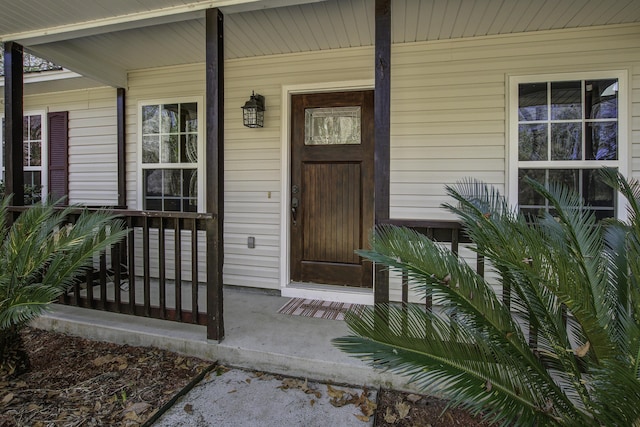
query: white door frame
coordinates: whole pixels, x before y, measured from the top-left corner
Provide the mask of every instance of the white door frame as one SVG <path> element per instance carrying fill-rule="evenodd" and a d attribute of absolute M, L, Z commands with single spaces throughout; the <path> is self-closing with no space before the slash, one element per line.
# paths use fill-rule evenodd
<path fill-rule="evenodd" d="M 351 288 L 310 284 L 292 283 L 290 279 L 290 217 L 291 213 L 290 202 L 290 167 L 291 157 L 290 150 L 291 144 L 290 137 L 291 115 L 291 95 L 301 93 L 336 92 L 340 91 L 373 90 L 375 86 L 375 80 L 358 80 L 354 81 L 334 82 L 292 85 L 282 85 L 281 114 L 281 218 L 280 226 L 281 230 L 280 249 L 280 285 L 282 296 L 324 300 L 360 304 L 373 304 L 373 288 Z"/>

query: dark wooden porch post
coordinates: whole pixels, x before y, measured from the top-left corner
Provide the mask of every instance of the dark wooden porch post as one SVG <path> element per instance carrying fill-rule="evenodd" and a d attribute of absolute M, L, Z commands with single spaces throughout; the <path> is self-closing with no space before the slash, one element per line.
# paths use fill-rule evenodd
<path fill-rule="evenodd" d="M 12 205 L 17 206 L 24 206 L 23 141 L 23 47 L 15 42 L 5 42 L 4 47 L 4 63 L 5 119 L 5 194 L 13 194 Z"/>
<path fill-rule="evenodd" d="M 117 168 L 118 182 L 117 186 L 118 192 L 118 209 L 127 209 L 126 184 L 126 141 L 125 118 L 125 100 L 126 92 L 124 88 L 117 88 Z"/>
<path fill-rule="evenodd" d="M 205 188 L 206 192 L 206 212 L 213 214 L 214 219 L 207 227 L 207 338 L 220 341 L 224 338 L 223 307 L 223 261 L 224 257 L 223 244 L 224 196 L 224 95 L 223 20 L 223 14 L 216 8 L 206 10 L 206 146 L 205 150 L 206 170 Z"/>
<path fill-rule="evenodd" d="M 375 176 L 375 221 L 376 225 L 389 218 L 390 172 L 390 86 L 391 80 L 390 76 L 391 66 L 391 0 L 376 0 L 375 5 L 375 96 L 374 100 L 375 132 L 375 158 L 374 162 Z M 388 271 L 376 264 L 374 300 L 377 303 L 385 303 L 389 301 L 389 278 Z"/>

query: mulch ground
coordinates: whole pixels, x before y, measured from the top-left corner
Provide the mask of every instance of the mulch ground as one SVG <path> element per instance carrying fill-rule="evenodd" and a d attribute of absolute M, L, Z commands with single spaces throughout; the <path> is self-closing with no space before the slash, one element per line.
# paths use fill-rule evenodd
<path fill-rule="evenodd" d="M 29 426 L 37 427 L 62 426 L 141 426 L 178 392 L 200 373 L 210 366 L 210 362 L 148 347 L 137 347 L 92 341 L 72 336 L 35 329 L 27 328 L 23 333 L 26 347 L 31 359 L 31 371 L 11 380 L 0 380 L 0 427 Z M 464 411 L 453 409 L 445 410 L 446 402 L 424 396 L 382 389 L 379 395 L 374 425 L 399 427 L 410 426 L 452 427 L 459 426 L 488 426 Z"/>

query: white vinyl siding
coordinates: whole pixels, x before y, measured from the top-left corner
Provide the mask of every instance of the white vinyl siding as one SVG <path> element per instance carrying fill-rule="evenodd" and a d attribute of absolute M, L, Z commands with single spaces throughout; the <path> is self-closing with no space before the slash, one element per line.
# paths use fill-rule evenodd
<path fill-rule="evenodd" d="M 252 59 L 230 60 L 225 63 L 225 210 L 224 241 L 225 245 L 224 278 L 225 284 L 276 289 L 280 287 L 280 271 L 281 131 L 280 103 L 282 86 L 309 83 L 372 79 L 373 75 L 370 65 L 373 60 L 373 50 L 366 48 L 334 51 L 311 54 L 296 54 Z M 136 104 L 144 99 L 202 96 L 205 90 L 205 76 L 203 63 L 160 69 L 135 71 L 129 74 L 129 90 L 127 94 L 127 143 L 128 169 L 136 167 L 137 143 L 136 128 L 131 124 L 137 122 Z M 243 127 L 241 106 L 248 100 L 253 90 L 266 97 L 265 126 L 259 130 Z M 135 193 L 137 187 L 136 176 L 129 173 L 127 177 L 130 207 L 138 206 Z M 250 235 L 256 238 L 256 248 L 247 248 L 247 239 Z"/>
<path fill-rule="evenodd" d="M 69 111 L 69 202 L 94 206 L 116 206 L 118 200 L 117 183 L 117 136 L 116 113 L 116 90 L 112 88 L 98 88 L 24 96 L 24 111 L 43 111 L 48 112 Z M 47 120 L 45 114 L 42 120 Z"/>
<path fill-rule="evenodd" d="M 618 69 L 630 69 L 632 147 L 629 152 L 634 156 L 630 169 L 635 176 L 640 176 L 640 25 L 622 27 L 556 31 L 461 40 L 396 44 L 392 46 L 391 121 L 391 218 L 452 219 L 439 205 L 448 200 L 443 186 L 469 176 L 482 179 L 504 191 L 507 187 L 508 131 L 508 76 Z M 281 137 L 288 130 L 281 128 L 282 87 L 373 79 L 373 47 L 367 47 L 225 61 L 225 284 L 278 289 L 280 248 L 281 176 Z M 198 96 L 204 95 L 205 72 L 203 63 L 130 72 L 127 96 L 127 142 L 129 206 L 136 208 L 137 102 L 144 99 Z M 249 129 L 242 126 L 241 107 L 254 90 L 266 98 L 265 128 Z M 249 235 L 256 237 L 256 249 L 246 248 Z M 399 288 L 394 286 L 392 298 L 399 299 Z"/>
<path fill-rule="evenodd" d="M 640 26 L 615 27 L 545 32 L 507 36 L 396 45 L 392 47 L 391 158 L 391 218 L 451 218 L 439 205 L 447 200 L 443 186 L 469 176 L 481 179 L 505 191 L 507 183 L 506 161 L 508 156 L 507 119 L 507 87 L 509 75 L 579 72 L 598 70 L 627 69 L 632 65 L 631 58 L 639 58 L 632 69 L 637 75 L 640 65 Z M 635 77 L 634 101 L 640 103 L 639 78 Z M 640 130 L 637 107 L 632 127 Z M 633 173 L 640 174 L 640 161 L 634 160 Z M 637 130 L 633 140 L 637 145 L 640 141 Z"/>

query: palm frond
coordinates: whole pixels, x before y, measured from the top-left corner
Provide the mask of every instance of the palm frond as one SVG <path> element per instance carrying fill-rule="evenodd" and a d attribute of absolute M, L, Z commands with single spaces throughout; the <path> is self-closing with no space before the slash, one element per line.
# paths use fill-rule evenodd
<path fill-rule="evenodd" d="M 553 390 L 535 389 L 531 384 L 541 384 L 534 371 L 525 371 L 525 375 L 514 375 L 522 370 L 522 365 L 515 353 L 503 352 L 496 354 L 486 338 L 469 335 L 464 328 L 457 328 L 447 321 L 413 306 L 407 313 L 398 308 L 392 306 L 386 308 L 391 324 L 407 323 L 409 331 L 405 334 L 400 334 L 397 328 L 371 328 L 382 320 L 372 307 L 357 315 L 347 315 L 347 323 L 355 335 L 334 340 L 335 344 L 344 351 L 353 354 L 358 354 L 376 366 L 410 376 L 412 382 L 425 389 L 446 396 L 455 406 L 462 406 L 476 413 L 482 412 L 497 422 L 522 425 L 531 425 L 535 419 L 548 418 L 550 422 L 556 422 L 558 416 L 550 408 L 549 400 L 553 401 Z M 564 406 L 568 405 L 562 395 L 557 402 L 552 403 Z"/>
<path fill-rule="evenodd" d="M 403 273 L 415 290 L 439 303 L 434 311 L 378 305 L 358 315 L 350 314 L 346 320 L 354 335 L 335 340 L 337 346 L 374 364 L 407 375 L 421 387 L 444 394 L 455 404 L 465 406 L 474 411 L 487 410 L 499 423 L 519 425 L 568 425 L 603 426 L 636 425 L 640 419 L 640 262 L 640 185 L 608 170 L 610 183 L 630 200 L 629 224 L 613 221 L 597 222 L 593 214 L 583 207 L 581 198 L 562 186 L 528 183 L 548 201 L 551 211 L 532 223 L 514 210 L 496 190 L 474 179 L 446 189 L 457 203 L 444 205 L 461 219 L 465 232 L 474 243 L 474 250 L 485 258 L 499 285 L 510 291 L 510 298 L 503 300 L 496 295 L 491 283 L 478 275 L 464 261 L 426 237 L 414 231 L 387 226 L 377 228 L 372 238 L 370 250 L 358 252 L 364 257 Z M 530 347 L 524 328 L 536 339 Z"/>
<path fill-rule="evenodd" d="M 122 239 L 126 234 L 123 222 L 105 212 L 82 212 L 73 225 L 66 225 L 67 218 L 75 207 L 59 210 L 50 205 L 36 205 L 24 211 L 5 234 L 4 239 L 0 245 L 0 328 L 6 328 L 12 325 L 20 325 L 27 321 L 40 315 L 42 311 L 71 285 L 83 268 L 91 264 L 94 255 L 108 248 Z M 6 215 L 6 205 L 0 208 L 0 217 Z"/>
<path fill-rule="evenodd" d="M 547 368 L 564 372 L 569 376 L 559 381 L 571 382 L 580 376 L 580 368 L 572 354 L 566 351 L 572 345 L 563 322 L 563 308 L 550 288 L 561 278 L 556 277 L 554 270 L 548 267 L 550 261 L 560 256 L 551 245 L 540 245 L 541 230 L 536 225 L 528 224 L 525 218 L 515 213 L 497 191 L 480 187 L 478 196 L 470 197 L 466 194 L 458 192 L 458 188 L 449 187 L 448 191 L 458 202 L 458 206 L 445 205 L 462 218 L 465 230 L 476 244 L 476 250 L 491 261 L 500 277 L 503 286 L 508 286 L 512 292 L 511 309 L 520 314 L 524 322 L 538 330 L 540 351 L 552 356 L 547 358 Z M 496 211 L 475 208 L 478 204 L 482 206 L 497 206 Z M 584 397 L 587 392 L 583 386 L 574 392 Z M 480 196 L 490 199 L 480 203 L 476 202 Z"/>
<path fill-rule="evenodd" d="M 19 293 L 14 294 L 11 298 L 0 303 L 0 329 L 7 329 L 12 326 L 21 326 L 38 317 L 48 309 L 53 301 L 62 294 L 62 290 L 58 288 L 44 285 L 37 283 L 22 288 Z"/>
<path fill-rule="evenodd" d="M 362 256 L 389 266 L 393 269 L 405 272 L 414 283 L 414 287 L 431 296 L 436 300 L 443 301 L 443 307 L 450 318 L 455 318 L 460 330 L 474 330 L 484 341 L 491 342 L 493 354 L 507 358 L 517 354 L 521 364 L 528 363 L 528 369 L 547 379 L 543 382 L 550 386 L 561 399 L 567 398 L 549 377 L 547 372 L 528 346 L 519 324 L 514 320 L 508 308 L 499 301 L 490 285 L 467 265 L 448 250 L 440 247 L 425 236 L 408 229 L 386 226 L 377 229 L 371 243 L 372 250 L 359 252 Z M 574 360 L 565 353 L 564 347 L 559 357 Z M 544 394 L 548 395 L 550 391 L 546 389 Z"/>

